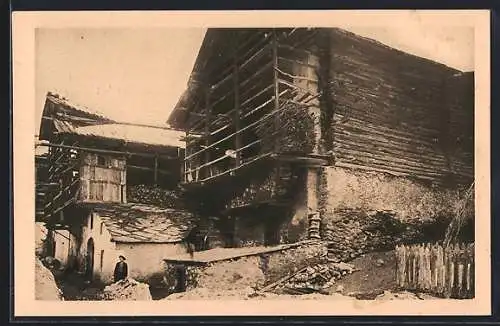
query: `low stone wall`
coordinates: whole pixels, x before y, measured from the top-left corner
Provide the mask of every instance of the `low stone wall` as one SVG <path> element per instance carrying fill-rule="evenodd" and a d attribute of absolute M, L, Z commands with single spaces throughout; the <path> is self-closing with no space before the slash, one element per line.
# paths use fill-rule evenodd
<path fill-rule="evenodd" d="M 336 261 L 349 261 L 364 253 L 375 251 L 392 250 L 397 243 L 414 241 L 422 235 L 420 231 L 416 226 L 404 224 L 395 218 L 394 213 L 387 211 L 369 211 L 358 209 L 340 209 L 335 211 L 336 219 L 323 220 L 324 236 L 324 240 L 327 242 L 329 257 Z"/>
<path fill-rule="evenodd" d="M 324 243 L 318 242 L 301 244 L 295 247 L 278 251 L 237 258 L 230 260 L 221 261 L 201 266 L 186 266 L 186 291 L 196 288 L 200 288 L 218 290 L 237 290 L 247 288 L 251 288 L 258 289 L 302 268 L 310 264 L 317 264 L 326 259 L 327 252 Z M 171 289 L 174 289 L 176 284 L 176 267 L 171 264 L 166 264 L 165 275 L 165 281 Z"/>

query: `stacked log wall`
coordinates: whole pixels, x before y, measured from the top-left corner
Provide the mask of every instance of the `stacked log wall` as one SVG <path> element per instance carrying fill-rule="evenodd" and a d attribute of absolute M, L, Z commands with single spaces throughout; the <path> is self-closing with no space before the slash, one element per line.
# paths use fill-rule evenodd
<path fill-rule="evenodd" d="M 331 90 L 334 101 L 334 114 L 332 126 L 334 133 L 333 148 L 337 166 L 360 168 L 414 178 L 439 184 L 450 174 L 449 155 L 455 151 L 457 143 L 449 141 L 454 131 L 473 132 L 470 128 L 463 129 L 459 127 L 462 122 L 469 120 L 473 107 L 456 104 L 463 103 L 455 94 L 469 94 L 473 91 L 467 83 L 451 82 L 457 71 L 442 65 L 398 51 L 340 30 L 333 30 L 331 34 L 331 59 L 330 66 Z M 462 156 L 452 157 L 454 172 L 460 177 L 473 175 L 471 163 Z M 451 117 L 449 126 L 447 122 L 446 116 Z"/>

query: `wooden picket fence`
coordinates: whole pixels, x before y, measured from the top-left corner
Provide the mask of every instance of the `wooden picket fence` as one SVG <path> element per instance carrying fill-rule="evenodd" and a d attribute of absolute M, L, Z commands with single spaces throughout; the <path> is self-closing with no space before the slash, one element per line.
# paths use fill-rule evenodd
<path fill-rule="evenodd" d="M 447 298 L 458 298 L 463 299 L 470 298 L 474 298 L 475 285 L 474 268 L 474 244 L 453 244 L 445 247 L 441 244 L 428 244 L 404 245 L 396 246 L 396 278 L 399 288 L 405 290 L 425 292 Z"/>

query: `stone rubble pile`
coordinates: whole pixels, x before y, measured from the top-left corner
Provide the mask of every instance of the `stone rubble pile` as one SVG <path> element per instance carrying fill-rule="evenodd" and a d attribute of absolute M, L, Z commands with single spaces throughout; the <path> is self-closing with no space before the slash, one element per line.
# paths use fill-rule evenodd
<path fill-rule="evenodd" d="M 342 262 L 338 263 L 332 263 L 330 262 L 307 267 L 282 284 L 278 286 L 278 291 L 290 294 L 304 294 L 316 292 L 323 292 L 330 288 L 339 280 L 343 277 L 356 271 L 353 265 L 347 264 Z"/>
<path fill-rule="evenodd" d="M 211 289 L 215 291 L 234 290 L 250 287 L 254 287 L 264 282 L 265 277 L 262 271 L 259 267 L 259 257 L 244 257 L 235 261 L 219 262 L 205 267 L 197 268 L 187 268 L 188 281 L 191 279 L 196 280 L 196 286 L 202 288 Z"/>
<path fill-rule="evenodd" d="M 121 280 L 105 287 L 102 295 L 104 300 L 119 300 L 142 301 L 146 301 L 153 300 L 149 289 L 149 285 L 129 278 L 125 280 Z"/>

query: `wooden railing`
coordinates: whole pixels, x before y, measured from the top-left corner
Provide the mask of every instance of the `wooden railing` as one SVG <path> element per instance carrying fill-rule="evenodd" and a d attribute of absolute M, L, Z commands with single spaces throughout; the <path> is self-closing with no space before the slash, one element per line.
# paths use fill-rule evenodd
<path fill-rule="evenodd" d="M 419 244 L 415 245 L 401 245 L 396 247 L 396 259 L 397 263 L 396 272 L 397 285 L 404 290 L 427 292 L 441 297 L 466 299 L 465 298 L 474 298 L 475 285 L 474 260 L 474 244 L 456 244 L 445 247 L 440 244 Z"/>
<path fill-rule="evenodd" d="M 293 119 L 285 119 L 294 111 L 300 111 L 309 118 L 309 108 L 313 105 L 312 100 L 318 98 L 316 86 L 312 91 L 307 87 L 302 87 L 299 81 L 312 79 L 303 72 L 293 72 L 292 66 L 306 66 L 310 64 L 297 54 L 304 42 L 313 40 L 316 34 L 306 29 L 274 30 L 269 29 L 267 33 L 260 31 L 253 42 L 243 41 L 244 47 L 235 45 L 236 50 L 227 56 L 227 62 L 231 61 L 232 70 L 225 65 L 216 69 L 207 68 L 211 72 L 203 83 L 204 92 L 199 96 L 198 101 L 189 112 L 187 136 L 192 132 L 201 134 L 197 140 L 187 141 L 184 162 L 183 180 L 187 183 L 202 183 L 227 174 L 234 175 L 235 171 L 280 151 L 291 152 L 290 148 L 297 152 L 305 152 L 289 138 L 305 140 L 311 137 L 294 131 L 291 125 L 298 121 L 307 120 L 301 116 Z M 288 45 L 286 50 L 280 49 L 280 45 Z M 300 107 L 300 110 L 290 110 L 290 107 Z M 292 64 L 282 60 L 288 57 Z M 312 72 L 317 66 L 308 67 Z"/>

